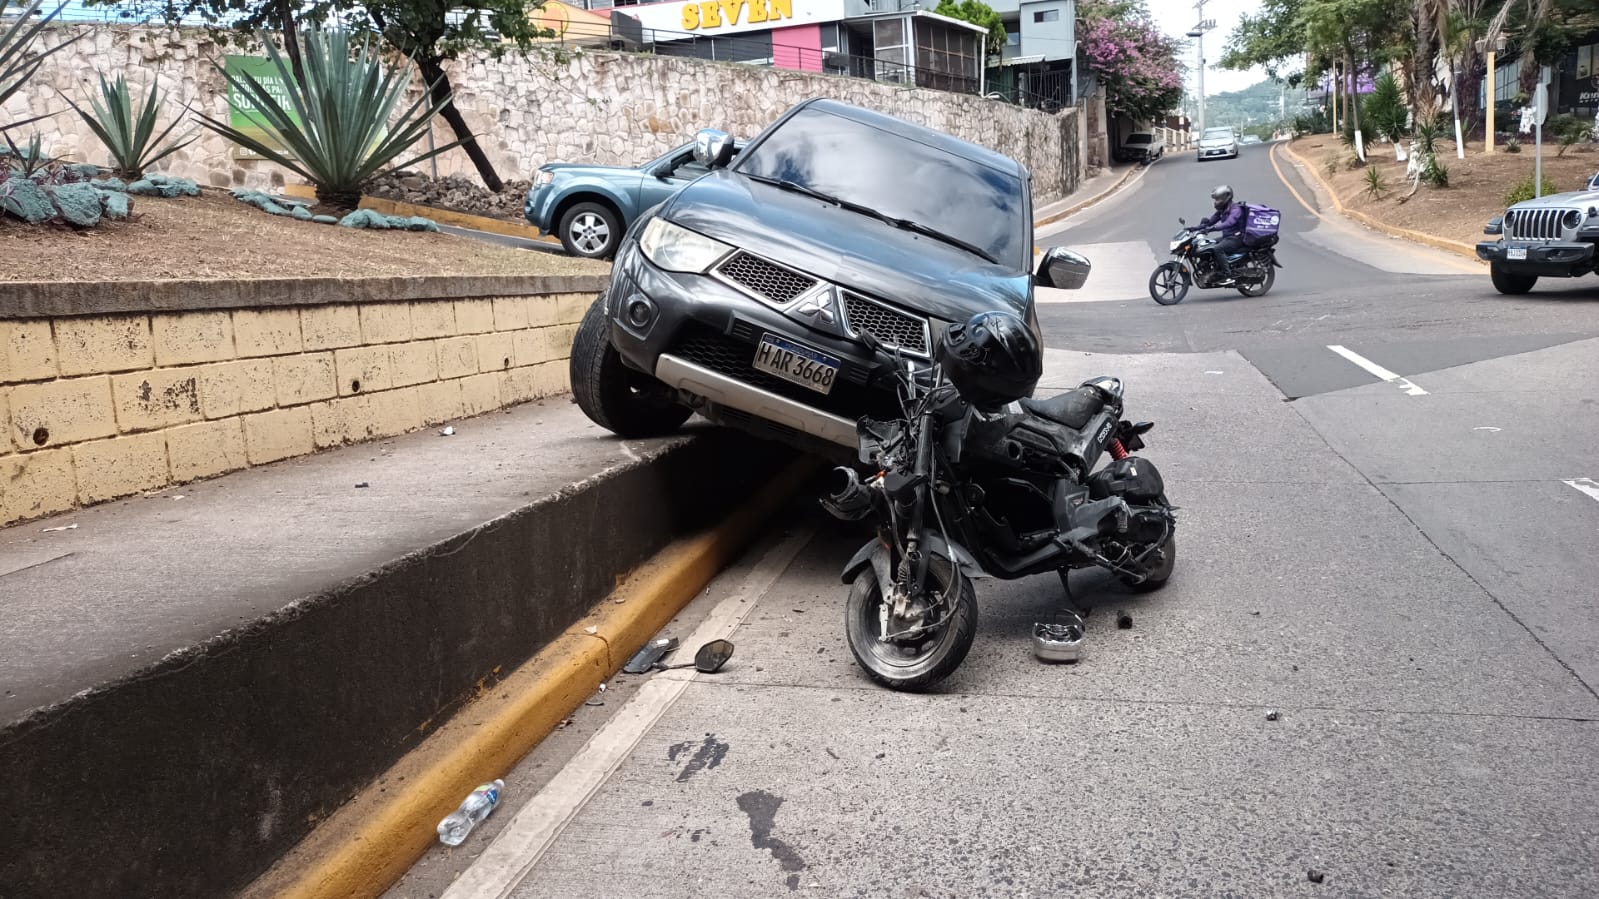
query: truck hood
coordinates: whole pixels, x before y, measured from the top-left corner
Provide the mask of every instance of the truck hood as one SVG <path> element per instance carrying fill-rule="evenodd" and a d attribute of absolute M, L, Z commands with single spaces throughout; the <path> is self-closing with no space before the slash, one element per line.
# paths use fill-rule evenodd
<path fill-rule="evenodd" d="M 1519 202 L 1509 208 L 1512 210 L 1552 208 L 1585 208 L 1599 205 L 1599 191 L 1575 191 L 1544 196 Z"/>
<path fill-rule="evenodd" d="M 1032 300 L 1031 274 L 1008 266 L 991 264 L 961 249 L 927 237 L 896 229 L 875 219 L 798 194 L 750 180 L 727 170 L 719 170 L 684 187 L 662 209 L 660 215 L 675 223 L 763 257 L 832 282 L 947 321 L 963 321 L 982 309 L 1008 308 L 1022 315 Z"/>

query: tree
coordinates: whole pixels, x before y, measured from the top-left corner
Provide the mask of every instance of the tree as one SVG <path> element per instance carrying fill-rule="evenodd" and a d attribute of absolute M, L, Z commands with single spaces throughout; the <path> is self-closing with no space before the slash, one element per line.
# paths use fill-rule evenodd
<path fill-rule="evenodd" d="M 498 193 L 505 187 L 456 106 L 444 63 L 472 49 L 487 49 L 492 57 L 501 60 L 512 47 L 526 54 L 538 40 L 554 36 L 554 31 L 536 26 L 533 14 L 543 7 L 544 0 L 464 0 L 447 4 L 442 0 L 366 0 L 358 9 L 364 11 L 383 38 L 399 52 L 415 60 L 435 99 L 443 103 L 439 114 L 448 122 L 487 188 Z"/>
<path fill-rule="evenodd" d="M 537 26 L 534 16 L 545 0 L 316 0 L 147 0 L 138 6 L 174 25 L 189 17 L 197 17 L 225 43 L 230 35 L 240 42 L 262 29 L 277 31 L 279 36 L 296 35 L 303 26 L 319 26 L 335 18 L 354 31 L 375 33 L 401 55 L 414 59 L 435 101 L 443 104 L 439 114 L 447 122 L 487 188 L 498 193 L 505 186 L 455 104 L 444 64 L 471 50 L 486 49 L 497 60 L 513 50 L 528 53 L 538 40 L 554 36 L 552 31 Z M 281 39 L 297 81 L 304 87 L 305 81 L 298 40 Z M 127 5 L 125 0 L 85 0 L 97 5 Z"/>
<path fill-rule="evenodd" d="M 1167 36 L 1154 24 L 1142 0 L 1086 0 L 1079 5 L 1078 44 L 1085 65 L 1096 77 L 1105 90 L 1107 112 L 1139 120 L 1154 119 L 1164 115 L 1181 101 L 1183 65 L 1178 60 L 1176 42 Z"/>
<path fill-rule="evenodd" d="M 1243 15 L 1229 37 L 1219 64 L 1222 68 L 1243 71 L 1259 66 L 1265 69 L 1269 77 L 1279 80 L 1284 64 L 1300 60 L 1309 48 L 1301 12 L 1302 0 L 1264 0 L 1257 15 Z M 1309 71 L 1299 77 L 1308 77 Z M 1295 82 L 1290 75 L 1290 85 Z"/>
<path fill-rule="evenodd" d="M 1358 100 L 1358 86 L 1362 74 L 1373 73 L 1382 65 L 1402 56 L 1408 45 L 1407 33 L 1412 26 L 1409 0 L 1305 0 L 1299 12 L 1304 30 L 1307 49 L 1324 57 L 1342 62 L 1343 76 L 1350 78 L 1351 101 L 1348 105 L 1354 131 L 1360 131 L 1360 104 Z"/>
<path fill-rule="evenodd" d="M 985 28 L 988 32 L 985 42 L 985 48 L 989 56 L 997 57 L 1002 53 L 1007 37 L 1002 17 L 992 8 L 979 0 L 941 0 L 933 13 L 957 19 Z"/>

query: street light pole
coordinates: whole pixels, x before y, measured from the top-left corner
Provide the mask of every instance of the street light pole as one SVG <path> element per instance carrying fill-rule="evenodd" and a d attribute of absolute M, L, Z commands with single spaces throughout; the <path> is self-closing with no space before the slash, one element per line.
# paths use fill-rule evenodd
<path fill-rule="evenodd" d="M 1201 137 L 1205 129 L 1205 98 L 1203 73 L 1205 68 L 1205 59 L 1203 49 L 1203 34 L 1215 27 L 1215 20 L 1205 20 L 1203 10 L 1207 0 L 1198 0 L 1195 6 L 1199 13 L 1200 19 L 1198 24 L 1188 32 L 1187 36 L 1196 39 L 1198 52 L 1198 113 L 1197 122 Z"/>

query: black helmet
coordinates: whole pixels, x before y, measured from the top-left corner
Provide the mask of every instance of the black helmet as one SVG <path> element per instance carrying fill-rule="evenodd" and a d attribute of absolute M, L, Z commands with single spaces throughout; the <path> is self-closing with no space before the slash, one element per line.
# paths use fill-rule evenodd
<path fill-rule="evenodd" d="M 1042 354 L 1038 339 L 1021 317 L 1009 311 L 985 311 L 972 316 L 967 322 L 954 324 L 946 330 L 939 347 L 939 362 L 963 399 L 984 411 L 995 411 L 1007 404 L 1030 396 L 1042 374 Z"/>
<path fill-rule="evenodd" d="M 1210 196 L 1214 203 L 1215 208 L 1219 211 L 1226 208 L 1231 202 L 1233 198 L 1233 191 L 1230 185 L 1218 185 L 1211 193 Z"/>

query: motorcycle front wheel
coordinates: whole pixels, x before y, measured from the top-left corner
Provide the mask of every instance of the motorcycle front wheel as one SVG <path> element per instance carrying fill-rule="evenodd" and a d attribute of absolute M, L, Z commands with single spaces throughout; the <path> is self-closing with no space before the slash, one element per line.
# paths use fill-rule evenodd
<path fill-rule="evenodd" d="M 1237 289 L 1244 297 L 1257 297 L 1265 295 L 1273 286 L 1275 279 L 1275 268 L 1268 261 L 1265 265 L 1265 276 L 1260 282 L 1246 285 L 1240 285 Z"/>
<path fill-rule="evenodd" d="M 885 598 L 873 569 L 868 568 L 854 579 L 846 609 L 846 636 L 856 662 L 875 683 L 898 691 L 915 692 L 926 690 L 948 677 L 963 661 L 974 642 L 977 626 L 977 609 L 975 595 L 970 579 L 960 576 L 960 588 L 952 599 L 954 606 L 938 627 L 920 635 L 883 641 L 881 610 Z M 951 577 L 957 576 L 948 560 L 933 556 L 928 567 L 928 589 L 942 595 L 948 591 Z"/>
<path fill-rule="evenodd" d="M 1185 298 L 1190 286 L 1186 274 L 1181 265 L 1175 262 L 1168 262 L 1156 268 L 1149 279 L 1149 291 L 1152 298 L 1161 305 L 1174 305 L 1179 303 Z"/>

